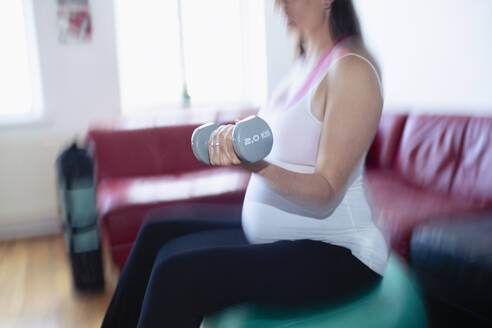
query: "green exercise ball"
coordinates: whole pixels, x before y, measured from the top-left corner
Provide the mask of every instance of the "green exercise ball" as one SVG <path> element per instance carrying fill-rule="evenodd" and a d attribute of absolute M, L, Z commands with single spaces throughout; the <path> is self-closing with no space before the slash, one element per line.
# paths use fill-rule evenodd
<path fill-rule="evenodd" d="M 350 299 L 336 304 L 309 306 L 286 310 L 279 307 L 268 307 L 245 303 L 229 307 L 205 318 L 202 323 L 202 328 L 318 328 L 322 327 L 365 328 L 377 328 L 394 327 L 403 328 L 428 327 L 428 322 L 424 304 L 415 280 L 411 277 L 405 263 L 394 253 L 390 256 L 383 280 L 366 292 Z"/>

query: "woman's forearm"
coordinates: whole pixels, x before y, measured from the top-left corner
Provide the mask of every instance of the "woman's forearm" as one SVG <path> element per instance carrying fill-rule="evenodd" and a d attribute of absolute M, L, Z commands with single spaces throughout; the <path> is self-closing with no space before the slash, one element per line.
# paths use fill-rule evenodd
<path fill-rule="evenodd" d="M 309 174 L 299 173 L 284 169 L 272 163 L 263 160 L 256 163 L 243 163 L 239 165 L 247 170 L 257 174 L 264 178 L 270 187 L 290 200 L 310 210 L 318 216 L 324 216 L 329 214 L 333 209 L 337 201 L 337 196 L 327 179 L 320 174 L 316 173 Z"/>

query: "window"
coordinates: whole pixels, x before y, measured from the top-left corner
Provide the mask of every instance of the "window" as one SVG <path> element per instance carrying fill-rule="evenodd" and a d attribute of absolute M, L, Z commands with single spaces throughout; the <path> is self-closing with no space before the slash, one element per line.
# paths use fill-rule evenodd
<path fill-rule="evenodd" d="M 33 21 L 34 23 L 30 1 L 12 0 L 2 0 L 0 3 L 0 39 L 2 43 L 2 51 L 0 51 L 0 90 L 2 96 L 0 98 L 0 122 L 23 120 L 31 120 L 40 115 L 40 77 L 36 70 L 37 66 L 35 62 L 38 58 L 32 54 L 38 53 L 33 49 L 36 43 L 31 41 L 34 36 Z"/>
<path fill-rule="evenodd" d="M 118 62 L 122 108 L 124 113 L 155 109 L 178 108 L 182 106 L 184 81 L 193 106 L 220 106 L 227 110 L 227 105 L 260 105 L 266 98 L 266 65 L 264 15 L 263 0 L 183 0 L 165 1 L 143 0 L 138 1 L 126 0 L 114 1 L 115 6 Z"/>

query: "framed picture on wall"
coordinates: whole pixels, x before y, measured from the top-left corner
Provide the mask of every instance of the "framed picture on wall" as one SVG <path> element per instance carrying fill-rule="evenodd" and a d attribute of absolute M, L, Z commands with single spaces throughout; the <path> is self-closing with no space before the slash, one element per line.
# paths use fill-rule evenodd
<path fill-rule="evenodd" d="M 85 43 L 91 41 L 92 33 L 92 25 L 89 7 L 89 0 L 57 0 L 58 9 L 57 10 L 58 39 L 61 44 Z"/>

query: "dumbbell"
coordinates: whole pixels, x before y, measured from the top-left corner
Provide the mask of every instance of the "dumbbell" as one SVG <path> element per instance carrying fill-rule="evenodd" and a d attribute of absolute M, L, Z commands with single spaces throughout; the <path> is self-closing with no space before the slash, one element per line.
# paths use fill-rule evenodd
<path fill-rule="evenodd" d="M 232 141 L 236 155 L 243 161 L 250 163 L 256 162 L 266 157 L 271 151 L 273 144 L 273 135 L 271 130 L 267 123 L 259 117 L 253 115 L 241 120 L 236 123 L 233 130 Z M 203 125 L 195 129 L 191 138 L 191 144 L 194 155 L 200 161 L 210 166 L 209 152 L 208 149 L 208 144 L 211 134 L 221 126 L 219 124 L 211 122 Z"/>

